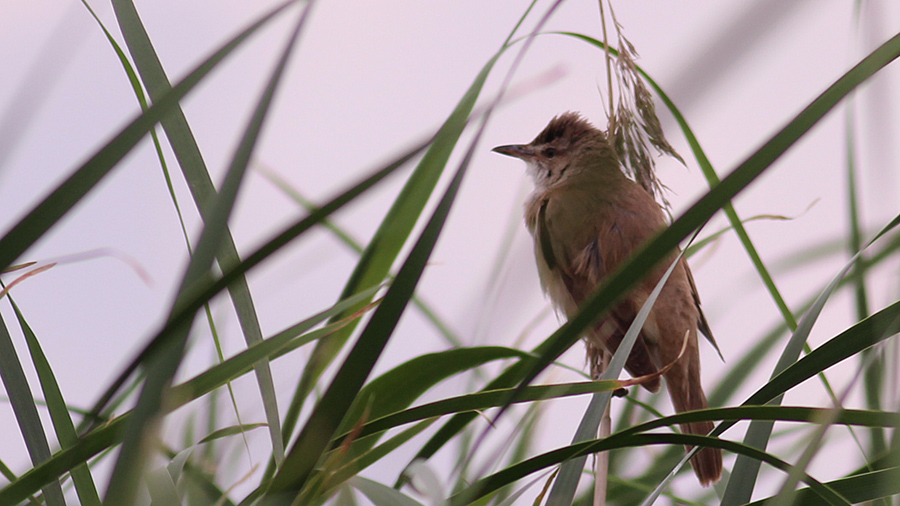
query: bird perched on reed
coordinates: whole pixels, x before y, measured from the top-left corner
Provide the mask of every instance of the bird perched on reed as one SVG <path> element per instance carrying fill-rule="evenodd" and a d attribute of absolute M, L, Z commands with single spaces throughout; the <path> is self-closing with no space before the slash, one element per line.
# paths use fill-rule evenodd
<path fill-rule="evenodd" d="M 576 113 L 568 112 L 552 119 L 545 129 L 529 144 L 497 146 L 493 151 L 524 160 L 535 189 L 525 204 L 525 223 L 534 240 L 534 249 L 540 280 L 555 306 L 571 318 L 604 278 L 666 225 L 665 213 L 651 194 L 624 174 L 606 133 L 596 128 Z M 675 410 L 681 412 L 707 408 L 707 402 L 701 385 L 698 332 L 702 332 L 714 343 L 708 324 L 701 310 L 696 288 L 686 261 L 681 259 L 662 290 L 645 323 L 625 365 L 631 376 L 642 376 L 658 372 L 668 364 L 675 364 L 663 375 Z M 673 252 L 639 282 L 584 336 L 595 377 L 602 352 L 614 353 L 641 307 L 678 253 Z M 691 459 L 691 464 L 701 484 L 706 486 L 721 478 L 722 457 L 720 449 L 704 448 Z M 681 424 L 685 433 L 707 435 L 713 428 L 711 421 Z M 658 377 L 642 384 L 652 392 L 659 391 L 660 381 Z M 678 359 L 686 340 L 686 351 Z"/>

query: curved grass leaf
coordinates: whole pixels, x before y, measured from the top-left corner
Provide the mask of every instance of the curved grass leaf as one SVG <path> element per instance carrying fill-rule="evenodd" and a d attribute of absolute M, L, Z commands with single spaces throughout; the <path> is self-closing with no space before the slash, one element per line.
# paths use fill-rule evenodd
<path fill-rule="evenodd" d="M 900 300 L 890 306 L 853 326 L 827 342 L 786 369 L 758 390 L 745 401 L 743 405 L 762 405 L 779 396 L 791 388 L 816 375 L 830 367 L 896 334 L 900 329 Z M 710 436 L 718 436 L 736 423 L 731 421 L 719 424 Z M 649 503 L 660 493 L 668 478 L 656 487 L 657 488 L 644 503 Z M 679 461 L 678 467 L 683 466 L 691 454 Z M 668 473 L 667 477 L 673 477 L 674 473 Z"/>
<path fill-rule="evenodd" d="M 887 498 L 900 494 L 900 468 L 892 467 L 831 481 L 824 484 L 854 504 L 865 503 L 883 498 Z M 822 503 L 820 497 L 808 488 L 804 488 L 797 491 L 791 504 L 795 506 L 816 506 Z M 772 499 L 772 497 L 749 503 L 745 506 L 762 506 Z"/>
<path fill-rule="evenodd" d="M 855 264 L 857 259 L 865 249 L 858 251 L 822 292 L 801 320 L 785 347 L 772 375 L 773 379 L 790 365 L 796 362 L 807 340 L 809 333 L 827 301 L 840 282 Z M 739 457 L 734 467 L 722 501 L 723 506 L 739 505 L 749 501 L 756 483 L 759 469 L 759 462 Z M 744 438 L 744 444 L 765 450 L 773 427 L 771 423 L 751 423 Z M 866 247 L 900 223 L 899 215 L 868 243 Z M 767 402 L 780 405 L 781 395 Z"/>
<path fill-rule="evenodd" d="M 357 476 L 348 481 L 350 484 L 365 495 L 371 502 L 377 506 L 423 506 L 422 504 L 405 495 L 394 489 L 374 481 Z"/>
<path fill-rule="evenodd" d="M 273 478 L 266 496 L 272 504 L 300 490 L 307 482 L 310 474 L 324 452 L 388 341 L 413 293 L 436 243 L 467 170 L 473 152 L 470 148 L 450 182 L 447 189 L 381 303 L 313 411 L 285 460 L 285 464 Z M 474 148 L 483 130 L 483 126 L 471 143 Z"/>
<path fill-rule="evenodd" d="M 24 318 L 19 308 L 10 296 L 10 302 L 13 308 L 24 336 L 36 371 L 40 382 L 43 395 L 61 448 L 68 448 L 77 444 L 77 434 L 67 406 L 52 369 L 33 330 Z M 87 464 L 82 464 L 73 468 L 70 473 L 72 477 L 78 498 L 82 506 L 100 506 L 100 500 L 98 492 Z"/>
<path fill-rule="evenodd" d="M 110 505 L 128 505 L 134 502 L 139 482 L 148 454 L 147 438 L 152 437 L 154 422 L 162 409 L 162 397 L 180 365 L 188 338 L 193 318 L 189 315 L 146 360 L 147 377 L 132 414 L 125 428 L 123 444 L 111 476 L 110 485 L 104 498 L 104 503 Z M 186 300 L 191 300 L 196 292 L 209 275 L 209 270 L 218 251 L 250 158 L 275 93 L 292 51 L 306 21 L 310 3 L 301 15 L 261 96 L 235 153 L 218 196 L 207 219 L 196 248 L 182 281 L 171 314 L 177 313 Z"/>
<path fill-rule="evenodd" d="M 370 295 L 366 290 L 266 340 L 251 347 L 189 380 L 172 388 L 167 399 L 166 409 L 170 411 L 197 399 L 241 375 L 250 371 L 253 364 L 263 357 L 274 358 L 298 342 L 305 343 L 326 334 L 345 322 L 339 321 L 300 337 L 295 336 L 355 304 L 361 299 Z M 126 413 L 110 421 L 93 431 L 81 437 L 75 445 L 58 452 L 42 465 L 33 468 L 17 479 L 11 479 L 11 483 L 0 491 L 0 505 L 16 504 L 52 480 L 105 450 L 119 443 L 122 429 L 130 414 Z M 359 313 L 352 316 L 358 317 Z"/>
<path fill-rule="evenodd" d="M 333 493 L 334 489 L 388 455 L 415 436 L 431 426 L 435 419 L 423 421 L 390 438 L 379 446 L 374 446 L 373 438 L 362 438 L 358 439 L 348 447 L 343 446 L 330 452 L 330 454 L 339 454 L 344 460 L 351 459 L 346 462 L 342 462 L 341 466 L 329 472 L 327 464 L 324 471 L 317 472 L 316 479 L 324 483 L 319 486 L 320 498 L 329 498 Z"/>
<path fill-rule="evenodd" d="M 842 269 L 822 292 L 798 324 L 795 331 L 785 346 L 772 374 L 772 379 L 789 366 L 796 362 L 818 317 L 840 280 L 844 278 L 854 263 L 850 263 Z M 723 505 L 737 505 L 746 503 L 752 494 L 758 475 L 760 462 L 745 458 L 739 457 L 733 468 L 722 502 Z M 774 424 L 770 422 L 752 422 L 744 438 L 744 444 L 764 450 L 767 446 Z M 781 394 L 768 402 L 776 405 L 780 404 L 783 398 Z"/>
<path fill-rule="evenodd" d="M 749 376 L 749 372 L 755 369 L 764 357 L 767 352 L 787 329 L 783 321 L 767 332 L 739 362 L 730 365 L 729 371 L 712 392 L 709 396 L 710 405 L 715 406 L 721 405 L 735 393 L 744 383 Z M 882 244 L 880 249 L 870 256 L 868 260 L 864 262 L 863 268 L 867 270 L 879 265 L 893 254 L 900 246 L 900 235 Z M 815 295 L 797 306 L 800 313 L 805 313 L 815 300 Z M 846 287 L 850 280 L 846 278 L 840 282 L 839 287 Z M 819 289 L 816 294 L 822 293 Z"/>
<path fill-rule="evenodd" d="M 418 296 L 414 296 L 412 302 L 426 319 L 451 346 L 458 347 L 463 347 L 463 343 L 459 338 L 437 314 L 434 309 Z M 316 211 L 317 207 L 303 196 L 282 177 L 267 168 L 263 168 L 259 172 L 286 195 L 310 212 Z M 327 220 L 321 224 L 326 228 L 341 242 L 357 254 L 362 254 L 365 248 L 349 234 L 331 221 Z"/>
<path fill-rule="evenodd" d="M 233 280 L 242 275 L 260 263 L 292 240 L 298 237 L 319 223 L 325 218 L 374 186 L 396 170 L 421 151 L 429 144 L 427 140 L 408 151 L 384 167 L 379 169 L 329 201 L 318 210 L 288 226 L 259 248 L 231 270 L 223 273 L 222 277 L 197 294 L 193 299 L 187 301 L 162 327 L 138 355 L 124 370 L 86 418 L 89 420 L 100 419 L 97 415 L 108 400 L 112 398 L 117 388 L 124 383 L 130 375 L 164 339 L 212 298 L 227 287 Z"/>
<path fill-rule="evenodd" d="M 821 423 L 823 415 L 831 413 L 835 410 L 825 408 L 794 406 L 757 405 L 743 405 L 735 408 L 713 408 L 677 414 L 646 422 L 617 433 L 616 435 L 624 435 L 641 433 L 663 427 L 692 422 L 705 421 L 729 421 L 760 420 L 794 422 Z M 852 425 L 887 428 L 900 427 L 900 413 L 879 411 L 845 409 L 834 415 L 831 421 L 831 425 Z"/>
<path fill-rule="evenodd" d="M 441 127 L 413 173 L 406 183 L 361 256 L 342 293 L 341 299 L 351 295 L 361 288 L 384 280 L 420 216 L 434 189 L 459 138 L 467 124 L 478 97 L 488 76 L 500 54 L 499 52 L 483 67 L 458 104 Z M 291 434 L 307 396 L 326 367 L 332 362 L 355 328 L 352 324 L 345 330 L 319 343 L 308 361 L 285 418 L 284 432 L 286 439 Z"/>
<path fill-rule="evenodd" d="M 219 429 L 208 435 L 199 441 L 198 444 L 201 444 L 213 441 L 218 439 L 240 434 L 249 431 L 266 426 L 266 423 L 251 423 L 249 424 L 231 426 Z"/>
<path fill-rule="evenodd" d="M 10 334 L 1 316 L 0 319 L 0 378 L 5 388 L 11 404 L 32 464 L 37 466 L 49 460 L 51 456 L 49 444 L 21 363 L 14 347 Z M 49 480 L 43 484 L 44 497 L 49 506 L 64 506 L 65 502 L 59 481 Z"/>
<path fill-rule="evenodd" d="M 183 111 L 179 105 L 172 113 L 163 117 L 161 122 L 203 219 L 209 221 L 216 195 L 216 191 Z M 120 28 L 150 97 L 155 101 L 160 99 L 171 90 L 171 86 L 148 35 L 131 0 L 114 0 L 113 5 Z M 242 275 L 228 289 L 247 345 L 263 340 L 260 325 L 246 279 Z M 283 459 L 284 444 L 282 440 L 275 391 L 270 368 L 265 361 L 256 365 L 257 380 L 261 393 L 276 461 Z M 216 254 L 221 271 L 229 270 L 240 261 L 234 241 L 230 233 L 226 229 Z M 268 105 L 257 109 L 257 113 L 268 109 Z M 244 149 L 246 156 L 250 155 L 249 150 Z M 269 86 L 278 82 L 274 78 Z M 244 166 L 249 160 L 242 160 Z M 171 187 L 166 170 L 167 181 Z"/>
<path fill-rule="evenodd" d="M 509 348 L 491 346 L 487 347 L 461 348 L 421 355 L 396 367 L 373 380 L 360 390 L 337 432 L 339 434 L 350 431 L 352 426 L 367 419 L 377 419 L 389 414 L 401 411 L 436 384 L 454 375 L 480 366 L 491 361 L 523 356 L 523 352 Z"/>
<path fill-rule="evenodd" d="M 133 120 L 37 205 L 0 239 L 0 271 L 8 267 L 57 222 L 111 171 L 161 118 L 173 110 L 174 106 L 235 49 L 260 28 L 296 0 L 290 0 L 265 14 L 201 63 L 173 88 L 171 92 Z"/>
<path fill-rule="evenodd" d="M 519 480 L 533 473 L 579 456 L 621 448 L 654 445 L 681 445 L 715 447 L 735 453 L 748 455 L 765 462 L 780 470 L 789 471 L 792 466 L 776 457 L 751 447 L 730 441 L 710 437 L 681 434 L 639 434 L 625 435 L 615 434 L 605 439 L 589 441 L 557 449 L 534 457 L 479 480 L 450 498 L 448 506 L 463 506 L 505 485 Z M 810 476 L 805 474 L 802 478 L 827 504 L 846 506 L 850 504 L 842 498 Z"/>
<path fill-rule="evenodd" d="M 604 380 L 614 380 L 619 377 L 635 342 L 653 306 L 671 274 L 682 258 L 684 252 L 679 252 L 644 303 L 628 329 L 611 360 L 599 379 Z M 547 500 L 547 506 L 566 506 L 572 503 L 588 456 L 582 456 L 563 463 Z M 596 438 L 598 427 L 611 399 L 612 391 L 604 391 L 593 395 L 573 438 L 572 444 Z"/>
<path fill-rule="evenodd" d="M 514 390 L 509 388 L 482 391 L 471 394 L 440 400 L 388 414 L 380 418 L 375 418 L 361 427 L 358 437 L 363 437 L 385 431 L 405 424 L 445 415 L 481 411 L 496 407 L 500 407 Z M 606 391 L 613 391 L 622 387 L 622 383 L 618 381 L 587 381 L 589 382 L 568 383 L 527 387 L 516 402 L 531 402 Z M 344 433 L 335 438 L 335 444 L 340 444 L 350 433 Z"/>
<path fill-rule="evenodd" d="M 891 337 L 900 332 L 900 300 L 846 330 L 828 341 L 783 371 L 747 399 L 744 404 L 763 404 L 822 371 L 854 355 Z"/>
<path fill-rule="evenodd" d="M 697 241 L 685 249 L 685 256 L 689 258 L 710 244 L 716 241 L 728 232 L 733 230 L 733 226 L 729 225 L 720 229 Z M 781 215 L 761 214 L 740 220 L 743 225 L 754 221 L 791 221 L 797 218 Z"/>
<path fill-rule="evenodd" d="M 830 413 L 829 409 L 805 407 L 757 406 L 745 406 L 736 408 L 722 408 L 705 410 L 684 414 L 679 414 L 654 420 L 624 430 L 619 434 L 639 433 L 687 422 L 694 422 L 703 420 L 732 422 L 754 420 L 820 423 L 823 415 Z M 895 428 L 900 426 L 900 414 L 896 413 L 865 410 L 844 410 L 831 421 L 832 424 L 851 425 L 873 428 Z M 622 493 L 615 498 L 628 502 Z M 872 469 L 881 469 L 876 461 Z M 640 489 L 646 495 L 647 489 Z M 641 478 L 640 483 L 648 483 Z M 816 496 L 814 500 L 822 501 Z M 843 491 L 835 490 L 843 495 Z M 734 423 L 728 423 L 729 428 Z M 673 447 L 673 452 L 679 450 Z M 658 471 L 658 465 L 653 469 Z M 852 353 L 846 357 L 856 355 Z M 851 339 L 855 336 L 847 336 Z"/>

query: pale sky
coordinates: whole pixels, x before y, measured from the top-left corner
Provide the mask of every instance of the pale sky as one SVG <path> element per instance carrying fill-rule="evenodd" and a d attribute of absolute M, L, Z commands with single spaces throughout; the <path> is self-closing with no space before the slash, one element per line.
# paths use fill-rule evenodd
<path fill-rule="evenodd" d="M 322 202 L 441 124 L 528 6 L 524 0 L 358 1 L 336 0 L 316 4 L 254 155 L 311 199 Z M 900 4 L 892 0 L 868 1 L 856 34 L 851 1 L 694 0 L 690 2 L 634 0 L 615 3 L 617 19 L 641 56 L 638 62 L 676 101 L 720 175 L 727 174 L 860 58 L 900 30 Z M 83 203 L 19 260 L 46 261 L 103 247 L 131 258 L 151 276 L 149 287 L 124 263 L 106 256 L 60 266 L 20 284 L 11 292 L 43 345 L 70 405 L 88 408 L 163 319 L 186 263 L 185 243 L 152 146 L 146 139 Z M 562 69 L 562 77 L 516 99 L 495 112 L 419 290 L 467 344 L 512 345 L 536 315 L 548 307 L 534 272 L 531 244 L 520 218 L 521 204 L 530 186 L 521 163 L 489 152 L 492 146 L 530 141 L 554 114 L 575 109 L 604 126 L 605 80 L 602 52 L 571 38 L 548 34 L 537 39 L 513 81 L 522 84 L 552 69 Z M 99 27 L 80 3 L 55 0 L 5 3 L 0 17 L 0 229 L 6 230 L 138 112 L 138 106 L 119 62 Z M 846 236 L 844 109 L 835 110 L 735 201 L 742 218 L 763 214 L 794 216 L 792 221 L 759 221 L 747 226 L 764 260 L 772 266 L 800 248 Z M 183 107 L 215 181 L 219 181 L 296 15 L 296 8 L 258 35 L 186 99 Z M 353 267 L 356 256 L 324 232 L 317 232 L 284 250 L 249 276 L 265 336 L 332 304 Z M 730 233 L 691 261 L 706 313 L 726 359 L 734 359 L 781 318 L 735 236 Z M 176 80 L 264 10 L 263 2 L 158 0 L 136 4 L 170 79 Z M 896 62 L 869 82 L 858 96 L 859 172 L 863 219 L 872 233 L 898 213 L 897 83 L 900 79 Z M 259 173 L 250 173 L 231 224 L 239 249 L 245 254 L 302 212 Z M 658 111 L 669 140 L 687 161 L 687 169 L 671 159 L 659 159 L 660 177 L 669 188 L 675 216 L 703 193 L 707 186 L 685 141 L 661 102 Z M 776 282 L 793 308 L 827 283 L 848 258 L 843 253 L 787 271 L 775 269 Z M 338 215 L 336 221 L 361 241 L 371 237 L 409 170 Z M 409 309 L 376 372 L 447 345 Z M 538 449 L 548 450 L 568 443 L 588 398 L 561 401 L 549 414 Z M 576 31 L 600 38 L 598 3 L 568 1 L 552 18 L 546 30 Z M 19 473 L 30 465 L 10 406 L 0 402 L 0 459 Z M 810 338 L 814 347 L 852 323 L 851 299 L 844 293 L 834 299 Z M 273 364 L 282 410 L 288 406 L 300 359 L 288 357 Z M 213 359 L 209 330 L 198 324 L 184 378 Z M 227 354 L 243 346 L 229 303 L 214 305 Z M 166 155 L 193 240 L 200 222 L 169 149 Z M 897 263 L 874 283 L 873 310 L 897 299 Z M 244 422 L 263 421 L 253 383 L 237 382 Z M 508 224 L 515 230 L 511 254 L 503 263 L 499 286 L 487 286 Z M 704 384 L 714 385 L 727 366 L 703 345 Z M 787 402 L 825 405 L 827 398 L 817 383 L 800 393 L 788 393 Z M 481 98 L 491 98 L 514 58 L 515 49 L 501 58 Z M 525 350 L 550 334 L 559 323 L 550 315 L 527 335 Z M 123 47 L 110 5 L 90 2 Z M 848 470 L 814 462 L 812 469 L 826 480 Z M 264 433 L 252 434 L 258 463 L 269 449 Z M 580 344 L 563 357 L 570 366 L 584 367 Z M 551 3 L 543 1 L 522 27 L 529 31 Z M 576 375 L 557 368 L 545 381 L 575 381 Z M 402 462 L 394 468 L 366 474 L 391 483 Z M 17 329 L 8 303 L 1 303 L 0 312 L 10 329 Z M 451 172 L 471 137 L 466 135 L 447 169 Z M 709 234 L 727 224 L 721 213 L 705 229 Z M 457 384 L 440 388 L 428 398 L 460 392 Z M 235 458 L 235 475 L 247 472 L 246 457 Z M 14 332 L 18 353 L 27 362 L 24 340 Z M 772 371 L 768 365 L 751 384 L 762 384 Z M 839 386 L 854 370 L 833 373 Z"/>

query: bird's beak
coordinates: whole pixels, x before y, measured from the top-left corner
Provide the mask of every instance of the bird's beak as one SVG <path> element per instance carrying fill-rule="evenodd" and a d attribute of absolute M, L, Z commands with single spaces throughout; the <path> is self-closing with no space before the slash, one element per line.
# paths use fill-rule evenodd
<path fill-rule="evenodd" d="M 533 148 L 529 145 L 506 145 L 493 148 L 492 151 L 509 156 L 515 157 L 520 159 L 527 160 L 533 158 L 536 154 Z"/>

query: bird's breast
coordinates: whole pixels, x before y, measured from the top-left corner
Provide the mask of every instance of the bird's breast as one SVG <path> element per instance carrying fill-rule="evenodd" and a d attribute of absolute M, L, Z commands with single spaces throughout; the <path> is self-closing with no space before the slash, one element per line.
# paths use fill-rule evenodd
<path fill-rule="evenodd" d="M 593 228 L 591 221 L 596 210 L 587 209 L 577 204 L 585 202 L 577 199 L 568 199 L 566 193 L 547 191 L 534 193 L 526 204 L 525 220 L 534 242 L 534 252 L 538 274 L 543 289 L 557 308 L 570 317 L 577 312 L 578 302 L 572 292 L 572 284 L 577 281 L 577 274 L 573 269 L 573 261 L 597 236 L 593 233 L 585 233 Z"/>

